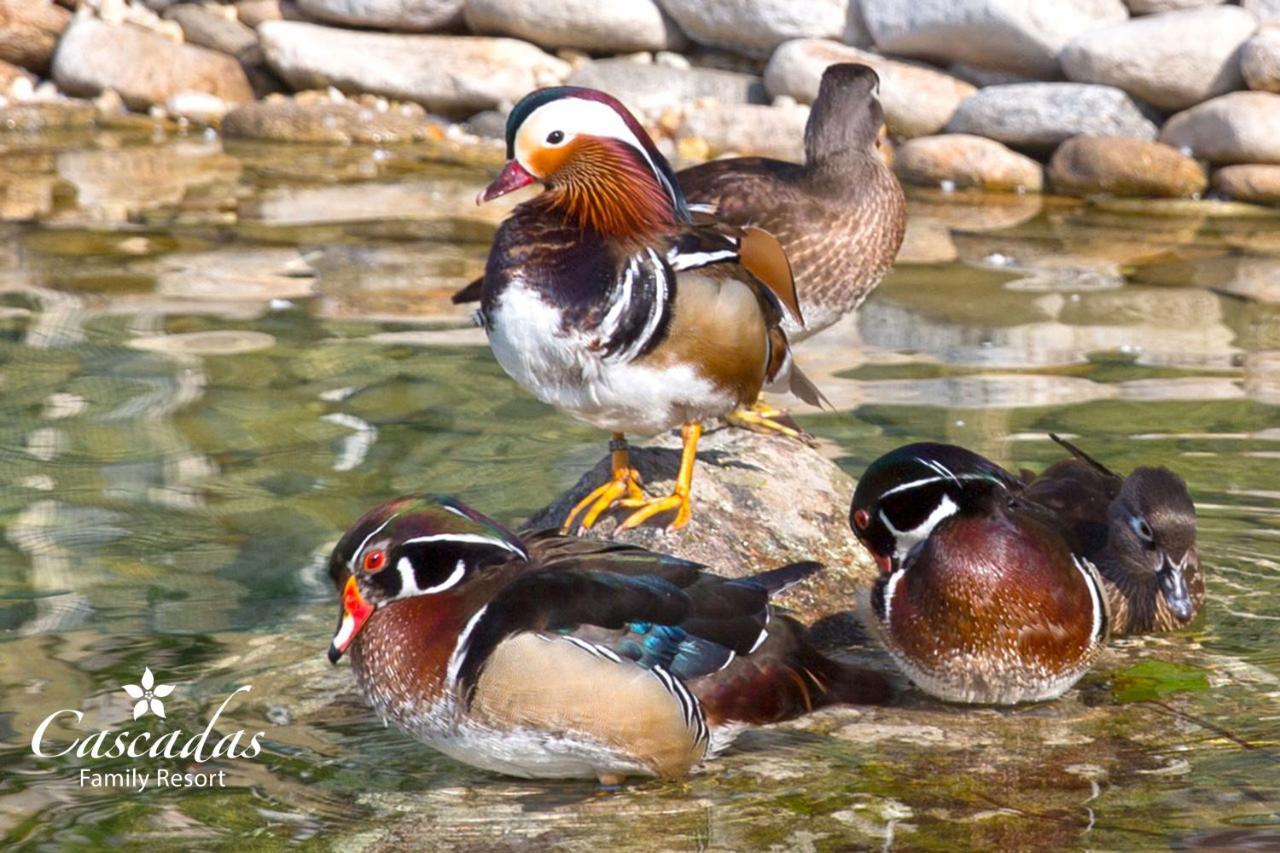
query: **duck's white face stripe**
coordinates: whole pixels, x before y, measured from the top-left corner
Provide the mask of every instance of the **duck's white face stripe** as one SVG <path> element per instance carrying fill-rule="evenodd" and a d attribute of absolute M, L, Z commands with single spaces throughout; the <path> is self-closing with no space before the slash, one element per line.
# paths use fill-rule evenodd
<path fill-rule="evenodd" d="M 928 537 L 936 526 L 947 518 L 957 513 L 959 508 L 949 496 L 944 496 L 932 513 L 916 528 L 902 532 L 894 527 L 882 508 L 878 513 L 880 520 L 895 537 L 895 556 L 900 564 L 914 545 Z"/>
<path fill-rule="evenodd" d="M 466 565 L 464 560 L 459 559 L 450 575 L 442 582 L 433 586 L 422 589 L 418 588 L 416 577 L 412 563 L 408 557 L 402 557 L 396 565 L 402 580 L 401 592 L 398 598 L 408 597 L 418 595 L 434 594 L 445 591 L 457 585 L 464 578 L 466 571 Z"/>
<path fill-rule="evenodd" d="M 517 133 L 514 149 L 516 160 L 530 173 L 536 175 L 529 162 L 530 155 L 539 148 L 564 147 L 580 135 L 617 139 L 633 147 L 644 159 L 660 183 L 665 185 L 666 181 L 645 147 L 617 111 L 603 102 L 574 97 L 566 97 L 540 106 L 525 119 Z M 548 136 L 558 130 L 565 136 L 557 143 L 548 143 Z"/>
<path fill-rule="evenodd" d="M 406 545 L 435 542 L 454 542 L 490 545 L 496 546 L 527 559 L 527 553 L 522 549 L 503 539 L 472 534 L 435 534 L 406 540 L 401 544 Z"/>
<path fill-rule="evenodd" d="M 348 569 L 354 572 L 357 559 L 364 551 L 369 542 L 377 535 L 383 531 L 397 516 L 393 516 L 385 521 L 367 536 L 353 552 L 352 558 L 348 561 Z"/>
<path fill-rule="evenodd" d="M 896 590 L 896 587 L 905 573 L 905 569 L 900 563 L 898 568 L 891 574 L 886 584 L 883 595 L 884 611 L 883 621 L 886 625 L 890 623 L 893 596 Z"/>

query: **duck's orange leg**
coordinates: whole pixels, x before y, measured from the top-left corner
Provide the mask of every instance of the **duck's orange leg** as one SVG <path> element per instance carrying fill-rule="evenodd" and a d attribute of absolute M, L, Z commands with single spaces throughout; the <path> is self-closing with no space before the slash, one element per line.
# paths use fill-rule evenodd
<path fill-rule="evenodd" d="M 602 513 L 617 503 L 625 501 L 645 501 L 646 497 L 639 486 L 640 480 L 639 473 L 630 465 L 628 444 L 623 433 L 614 433 L 610 443 L 612 475 L 611 480 L 594 490 L 572 508 L 561 527 L 561 534 L 568 534 L 574 527 L 575 519 L 584 513 L 581 523 L 582 529 L 590 529 Z"/>
<path fill-rule="evenodd" d="M 669 526 L 673 529 L 683 527 L 691 518 L 691 507 L 690 500 L 693 471 L 696 460 L 697 445 L 703 428 L 700 423 L 687 423 L 682 428 L 683 445 L 680 468 L 673 493 L 666 497 L 654 499 L 627 499 L 620 502 L 623 506 L 640 508 L 623 522 L 619 529 L 632 529 L 654 516 L 674 509 L 677 513 Z"/>

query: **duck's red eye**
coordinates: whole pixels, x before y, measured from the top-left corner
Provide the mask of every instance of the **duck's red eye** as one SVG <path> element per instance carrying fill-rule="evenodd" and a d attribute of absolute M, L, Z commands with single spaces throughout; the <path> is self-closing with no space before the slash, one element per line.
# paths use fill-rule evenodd
<path fill-rule="evenodd" d="M 363 567 L 366 572 L 371 573 L 379 571 L 385 565 L 386 557 L 385 551 L 381 549 L 377 549 L 366 554 L 363 563 Z"/>
<path fill-rule="evenodd" d="M 854 524 L 861 530 L 866 530 L 869 524 L 870 519 L 868 513 L 864 510 L 860 509 L 855 511 L 853 518 Z"/>

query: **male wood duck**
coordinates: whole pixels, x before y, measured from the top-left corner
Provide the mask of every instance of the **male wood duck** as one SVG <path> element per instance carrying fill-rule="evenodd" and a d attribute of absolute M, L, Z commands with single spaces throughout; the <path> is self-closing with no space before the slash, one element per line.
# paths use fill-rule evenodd
<path fill-rule="evenodd" d="M 1056 698 L 1077 682 L 1097 657 L 1109 632 L 1108 603 L 1098 571 L 1087 558 L 1074 551 L 1053 513 L 1022 496 L 1020 480 L 985 458 L 952 445 L 926 443 L 904 446 L 873 462 L 856 487 L 850 515 L 852 529 L 884 570 L 872 589 L 870 626 L 915 686 L 948 702 L 1011 704 Z"/>
<path fill-rule="evenodd" d="M 345 534 L 332 552 L 329 572 L 342 598 L 340 623 L 328 654 L 333 663 L 349 651 L 359 689 L 381 717 L 451 757 L 477 767 L 520 777 L 595 778 L 608 785 L 632 775 L 678 777 L 728 745 L 743 724 L 779 721 L 831 702 L 879 702 L 889 695 L 884 676 L 833 661 L 812 648 L 801 625 L 768 605 L 770 596 L 821 569 L 816 563 L 798 563 L 743 579 L 720 578 L 695 563 L 625 545 L 572 538 L 548 531 L 519 535 L 452 498 L 405 496 L 372 509 Z"/>
<path fill-rule="evenodd" d="M 508 117 L 506 139 L 509 162 L 477 199 L 482 203 L 538 181 L 546 191 L 515 209 L 496 234 L 483 279 L 481 317 L 494 354 L 504 370 L 539 399 L 612 433 L 612 478 L 574 507 L 563 526 L 591 528 L 602 512 L 618 504 L 635 510 L 621 527 L 634 527 L 657 515 L 674 511 L 671 527 L 682 527 L 689 520 L 691 483 L 702 420 L 723 416 L 757 397 L 763 385 L 782 383 L 809 403 L 820 404 L 822 395 L 791 363 L 789 345 L 781 323 L 788 312 L 800 321 L 800 309 L 785 253 L 774 238 L 758 227 L 737 228 L 691 214 L 671 168 L 633 116 L 615 98 L 590 88 L 560 87 L 536 91 L 517 103 Z M 626 432 L 653 434 L 681 426 L 683 454 L 673 495 L 652 500 L 643 493 L 627 453 Z"/>
<path fill-rule="evenodd" d="M 1184 627 L 1195 617 L 1205 598 L 1204 576 L 1196 540 L 1196 511 L 1185 481 L 1164 467 L 1137 467 L 1127 476 L 1120 475 L 1054 434 L 1050 437 L 1071 453 L 1072 458 L 1058 462 L 1030 481 L 1024 495 L 1055 512 L 1072 529 L 1085 557 L 1098 566 L 1110 601 L 1113 634 L 1171 631 Z"/>
<path fill-rule="evenodd" d="M 885 114 L 878 100 L 879 79 L 875 71 L 862 64 L 844 63 L 829 66 L 824 73 L 805 128 L 805 161 L 803 165 L 760 157 L 722 159 L 694 166 L 677 173 L 680 185 L 690 203 L 712 205 L 719 220 L 735 224 L 760 226 L 775 236 L 786 251 L 805 312 L 805 325 L 786 325 L 793 342 L 817 333 L 859 306 L 890 270 L 905 234 L 906 206 L 903 190 L 879 149 Z"/>

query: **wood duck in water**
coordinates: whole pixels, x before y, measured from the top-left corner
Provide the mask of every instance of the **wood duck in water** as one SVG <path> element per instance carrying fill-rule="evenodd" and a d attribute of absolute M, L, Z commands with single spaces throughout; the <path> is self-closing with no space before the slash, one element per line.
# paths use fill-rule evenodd
<path fill-rule="evenodd" d="M 1025 491 L 1026 497 L 1052 510 L 1073 533 L 1084 556 L 1099 567 L 1111 606 L 1113 634 L 1171 631 L 1185 626 L 1195 617 L 1205 598 L 1204 577 L 1196 540 L 1196 511 L 1184 479 L 1163 467 L 1139 467 L 1123 477 L 1055 434 L 1052 438 L 1070 452 L 1073 458 L 1058 462 L 1030 481 Z"/>
<path fill-rule="evenodd" d="M 508 164 L 478 199 L 483 202 L 538 181 L 546 191 L 515 209 L 495 237 L 483 279 L 481 317 L 495 356 L 507 373 L 541 400 L 612 433 L 612 478 L 570 511 L 563 528 L 591 527 L 602 512 L 618 504 L 635 510 L 621 526 L 633 527 L 658 514 L 674 512 L 670 526 L 681 527 L 691 518 L 690 489 L 702 420 L 723 416 L 755 400 L 765 383 L 783 384 L 806 401 L 819 405 L 822 395 L 792 364 L 782 320 L 789 313 L 799 321 L 800 309 L 785 253 L 771 235 L 755 227 L 735 228 L 690 213 L 670 166 L 632 115 L 613 97 L 591 89 L 563 87 L 535 91 L 516 104 L 507 120 Z M 644 495 L 628 457 L 625 432 L 652 434 L 681 426 L 685 443 L 675 489 L 670 496 L 652 499 Z"/>
<path fill-rule="evenodd" d="M 1097 657 L 1109 634 L 1108 604 L 1100 576 L 1089 560 L 1074 550 L 1053 513 L 1022 496 L 1022 482 L 984 457 L 951 445 L 924 443 L 904 446 L 874 461 L 857 484 L 851 508 L 850 526 L 883 569 L 871 593 L 869 624 L 906 675 L 922 690 L 943 700 L 972 703 L 1011 704 L 1056 698 L 1078 681 Z"/>
<path fill-rule="evenodd" d="M 365 515 L 343 536 L 330 556 L 330 575 L 342 599 L 339 627 L 328 653 L 333 663 L 349 651 L 359 690 L 381 717 L 451 757 L 480 768 L 522 777 L 597 778 L 609 784 L 631 775 L 678 777 L 726 746 L 744 724 L 779 721 L 831 702 L 882 702 L 889 693 L 884 676 L 833 661 L 812 648 L 801 625 L 768 605 L 770 596 L 821 569 L 816 563 L 798 563 L 743 579 L 720 578 L 694 563 L 625 545 L 565 537 L 549 531 L 518 535 L 452 498 L 408 497 L 382 504 Z"/>

